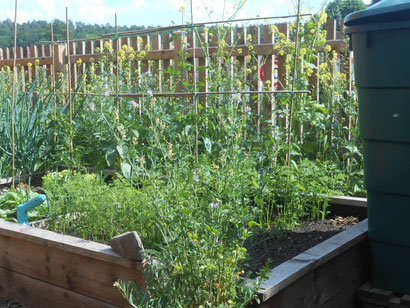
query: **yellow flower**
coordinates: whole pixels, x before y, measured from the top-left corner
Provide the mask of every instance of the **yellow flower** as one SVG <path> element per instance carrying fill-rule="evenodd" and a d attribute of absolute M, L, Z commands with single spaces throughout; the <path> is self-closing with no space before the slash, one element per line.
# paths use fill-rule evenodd
<path fill-rule="evenodd" d="M 35 63 L 36 66 L 40 65 L 40 61 L 41 60 L 37 59 L 36 58 Z"/>
<path fill-rule="evenodd" d="M 181 272 L 182 268 L 179 264 L 174 265 L 176 264 L 172 265 L 174 266 L 173 274 L 179 274 Z"/>
<path fill-rule="evenodd" d="M 107 50 L 111 50 L 112 48 L 112 47 L 109 41 L 105 41 L 107 42 L 104 42 L 104 49 Z"/>
<path fill-rule="evenodd" d="M 139 58 L 142 58 L 146 56 L 146 51 L 144 50 L 142 50 L 138 55 Z"/>
<path fill-rule="evenodd" d="M 28 67 L 32 67 L 33 64 L 29 62 L 27 65 Z"/>
<path fill-rule="evenodd" d="M 330 45 L 326 45 L 325 50 L 326 48 L 326 51 L 330 52 L 331 50 L 331 46 Z"/>
<path fill-rule="evenodd" d="M 325 70 L 327 67 L 327 63 L 325 62 L 322 63 L 321 62 L 319 66 L 320 70 Z"/>
<path fill-rule="evenodd" d="M 250 43 L 252 40 L 252 35 L 250 34 L 247 35 L 247 39 Z"/>

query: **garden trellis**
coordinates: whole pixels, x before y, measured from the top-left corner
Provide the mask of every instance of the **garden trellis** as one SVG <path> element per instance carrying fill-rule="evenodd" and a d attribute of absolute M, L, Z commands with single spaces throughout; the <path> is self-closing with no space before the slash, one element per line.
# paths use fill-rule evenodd
<path fill-rule="evenodd" d="M 194 100 L 195 113 L 197 113 L 197 101 L 203 102 L 206 108 L 206 98 L 211 95 L 249 95 L 256 113 L 273 122 L 272 112 L 274 105 L 273 94 L 290 94 L 292 106 L 294 94 L 306 94 L 311 90 L 318 91 L 317 80 L 312 76 L 312 83 L 316 82 L 316 86 L 306 89 L 296 90 L 293 77 L 293 83 L 291 89 L 286 89 L 288 71 L 284 66 L 283 56 L 279 56 L 279 89 L 267 89 L 258 81 L 253 81 L 253 85 L 256 90 L 242 89 L 237 91 L 222 89 L 211 91 L 207 88 L 207 72 L 203 70 L 197 71 L 197 64 L 201 66 L 207 63 L 209 55 L 202 44 L 208 44 L 208 53 L 217 52 L 218 47 L 214 37 L 209 37 L 202 27 L 209 24 L 230 23 L 266 19 L 301 17 L 310 15 L 309 14 L 299 14 L 294 15 L 263 18 L 235 19 L 231 20 L 201 23 L 193 23 L 193 13 L 190 24 L 118 33 L 118 26 L 115 33 L 96 38 L 81 40 L 70 40 L 67 15 L 67 38 L 66 43 L 56 42 L 52 39 L 44 45 L 27 47 L 17 47 L 13 50 L 6 48 L 0 50 L 3 58 L 0 62 L 2 69 L 11 62 L 6 59 L 12 55 L 18 57 L 17 64 L 21 66 L 22 75 L 30 81 L 38 68 L 34 65 L 29 65 L 37 60 L 39 66 L 48 66 L 47 74 L 53 78 L 66 67 L 67 75 L 67 88 L 55 92 L 53 96 L 62 95 L 68 97 L 69 105 L 74 104 L 71 95 L 71 89 L 79 83 L 78 76 L 85 73 L 92 62 L 97 60 L 104 56 L 103 48 L 105 42 L 116 41 L 113 45 L 115 54 L 110 60 L 115 65 L 121 46 L 125 45 L 129 47 L 133 46 L 136 51 L 145 53 L 145 57 L 141 57 L 138 62 L 140 73 L 153 72 L 160 80 L 159 93 L 119 93 L 118 82 L 118 75 L 121 69 L 120 64 L 114 66 L 116 78 L 116 93 L 110 93 L 106 95 L 95 93 L 77 92 L 74 96 L 106 96 L 115 98 L 117 123 L 119 118 L 120 99 L 125 97 L 138 98 L 150 96 L 155 97 L 185 97 Z M 258 58 L 257 65 L 259 70 L 264 62 L 265 80 L 273 81 L 274 59 L 276 55 L 272 51 L 275 40 L 269 25 L 264 25 L 263 30 L 263 43 L 261 43 L 261 27 L 249 27 L 249 32 L 253 37 L 255 43 L 252 47 L 254 53 Z M 240 27 L 229 30 L 225 38 L 227 45 L 224 49 L 230 52 L 231 56 L 246 64 L 246 57 L 252 53 L 247 27 Z M 166 93 L 164 84 L 173 80 L 165 80 L 163 72 L 169 67 L 181 68 L 186 62 L 192 65 L 188 72 L 194 79 L 194 86 L 198 85 L 196 79 L 201 83 L 201 87 L 192 91 L 185 89 L 181 81 L 175 80 L 176 86 L 176 91 L 172 93 Z M 346 43 L 336 36 L 336 21 L 331 21 L 328 25 L 328 42 L 334 49 L 341 49 Z M 292 114 L 285 120 L 289 133 L 287 142 L 291 141 L 290 134 L 292 127 Z M 280 24 L 277 28 L 289 38 L 289 28 L 287 24 Z M 196 126 L 196 144 L 195 154 L 198 155 L 198 130 Z M 178 30 L 183 30 L 174 35 L 159 32 Z M 72 109 L 70 115 L 70 128 L 72 128 Z M 198 34 L 199 44 L 195 39 L 195 30 Z M 259 118 L 257 124 L 259 129 L 261 123 Z M 74 151 L 71 139 L 70 148 Z M 100 48 L 100 52 L 96 52 L 96 47 Z M 56 121 L 56 109 L 53 117 Z M 149 44 L 149 50 L 144 49 Z M 205 39 L 201 40 L 201 33 Z M 73 133 L 71 129 L 70 138 Z M 297 49 L 295 54 L 297 59 Z"/>

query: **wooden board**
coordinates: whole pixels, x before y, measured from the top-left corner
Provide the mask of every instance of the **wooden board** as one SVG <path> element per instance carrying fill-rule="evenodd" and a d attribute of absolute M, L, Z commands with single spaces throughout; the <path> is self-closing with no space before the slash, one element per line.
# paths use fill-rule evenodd
<path fill-rule="evenodd" d="M 327 303 L 339 294 L 353 283 L 358 284 L 363 283 L 369 277 L 369 244 L 367 238 L 367 220 L 362 222 L 314 247 L 286 262 L 274 268 L 271 272 L 268 279 L 261 286 L 260 294 L 264 302 L 260 305 L 254 307 L 273 307 L 277 308 L 308 307 L 330 307 Z M 355 294 L 346 291 L 343 296 L 345 304 L 354 299 Z"/>
<path fill-rule="evenodd" d="M 119 307 L 108 303 L 91 298 L 82 295 L 27 276 L 0 267 L 0 297 L 10 299 L 19 303 L 29 308 L 49 307 L 68 308 L 98 308 L 112 308 Z"/>
<path fill-rule="evenodd" d="M 359 298 L 362 303 L 362 307 L 375 307 L 373 306 L 382 307 L 403 308 L 410 307 L 410 295 L 401 295 L 395 294 L 391 291 L 373 288 L 369 282 L 362 285 L 359 289 Z"/>
<path fill-rule="evenodd" d="M 299 308 L 336 307 L 331 304 L 337 302 L 339 307 L 352 307 L 351 304 L 356 302 L 357 296 L 356 289 L 348 289 L 352 284 L 359 285 L 368 279 L 370 270 L 368 265 L 369 251 L 369 245 L 368 241 L 364 241 L 339 255 L 335 258 L 317 268 L 306 273 L 300 278 L 284 288 L 268 300 L 256 307 L 265 308 L 269 307 L 282 308 Z"/>
<path fill-rule="evenodd" d="M 4 221 L 0 221 L 0 267 L 14 272 L 82 295 L 119 306 L 128 305 L 114 285 L 114 281 L 135 279 L 143 287 L 142 265 L 138 262 L 124 259 L 111 250 L 109 246 L 55 233 L 48 231 Z"/>

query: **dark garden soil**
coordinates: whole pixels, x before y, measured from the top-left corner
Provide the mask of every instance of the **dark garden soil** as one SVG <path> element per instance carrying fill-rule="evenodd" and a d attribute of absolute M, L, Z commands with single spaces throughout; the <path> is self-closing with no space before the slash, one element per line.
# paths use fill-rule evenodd
<path fill-rule="evenodd" d="M 359 222 L 356 217 L 348 217 L 344 218 L 339 216 L 332 219 L 328 219 L 321 221 L 315 221 L 309 218 L 302 221 L 300 225 L 292 231 L 273 232 L 273 231 L 261 233 L 256 236 L 254 236 L 245 243 L 245 248 L 247 248 L 250 259 L 247 264 L 245 275 L 254 278 L 259 271 L 264 267 L 269 258 L 271 260 L 270 269 L 284 262 L 309 249 L 323 241 Z"/>

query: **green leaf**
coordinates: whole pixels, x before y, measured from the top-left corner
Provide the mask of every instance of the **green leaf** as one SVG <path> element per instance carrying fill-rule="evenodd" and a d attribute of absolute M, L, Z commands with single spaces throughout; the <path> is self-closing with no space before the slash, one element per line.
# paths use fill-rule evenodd
<path fill-rule="evenodd" d="M 205 146 L 205 147 L 208 153 L 211 153 L 212 145 L 210 139 L 206 137 L 203 138 Z"/>
<path fill-rule="evenodd" d="M 184 131 L 186 137 L 189 137 L 187 136 L 191 135 L 192 131 L 193 131 L 193 127 L 190 125 L 186 125 Z"/>
<path fill-rule="evenodd" d="M 125 162 L 121 163 L 121 171 L 124 177 L 128 179 L 130 179 L 131 175 L 131 165 L 127 163 L 123 163 Z"/>
<path fill-rule="evenodd" d="M 254 221 L 249 221 L 248 226 L 251 228 L 256 227 L 260 227 L 260 224 Z"/>
<path fill-rule="evenodd" d="M 121 158 L 121 159 L 125 159 L 124 151 L 122 146 L 121 145 L 117 145 L 117 151 L 119 155 Z"/>

